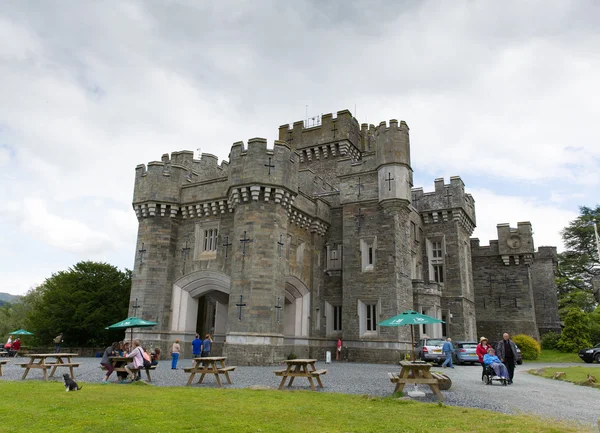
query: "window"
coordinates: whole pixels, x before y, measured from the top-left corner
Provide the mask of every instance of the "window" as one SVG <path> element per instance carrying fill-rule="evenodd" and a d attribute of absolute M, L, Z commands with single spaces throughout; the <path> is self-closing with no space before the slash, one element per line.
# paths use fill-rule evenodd
<path fill-rule="evenodd" d="M 316 308 L 315 311 L 315 319 L 314 326 L 316 330 L 320 330 L 321 325 L 321 321 L 320 308 Z"/>
<path fill-rule="evenodd" d="M 366 301 L 358 300 L 359 328 L 359 334 L 362 336 L 374 336 L 378 334 L 377 324 L 379 313 L 379 301 L 374 300 Z"/>
<path fill-rule="evenodd" d="M 325 304 L 326 333 L 329 336 L 337 336 L 341 335 L 342 327 L 342 305 L 333 305 L 326 301 Z"/>
<path fill-rule="evenodd" d="M 336 331 L 342 331 L 342 306 L 333 306 L 333 330 Z"/>
<path fill-rule="evenodd" d="M 366 328 L 367 332 L 372 331 L 376 331 L 377 323 L 377 313 L 376 309 L 377 305 L 375 304 L 367 304 L 366 307 Z"/>
<path fill-rule="evenodd" d="M 443 238 L 439 239 L 427 239 L 427 248 L 429 263 L 429 280 L 439 283 L 444 283 L 444 268 L 445 246 Z"/>
<path fill-rule="evenodd" d="M 202 252 L 212 251 L 216 251 L 217 247 L 217 238 L 218 230 L 211 228 L 209 229 L 204 229 L 203 240 L 203 245 Z"/>
<path fill-rule="evenodd" d="M 195 239 L 194 260 L 206 260 L 215 259 L 216 257 L 218 246 L 218 222 L 205 223 L 197 224 L 195 228 Z"/>
<path fill-rule="evenodd" d="M 334 246 L 327 245 L 327 269 L 334 270 L 341 269 L 342 266 L 341 261 L 341 253 L 342 245 L 332 245 Z"/>
<path fill-rule="evenodd" d="M 373 272 L 376 258 L 377 241 L 377 237 L 370 237 L 366 238 L 360 239 L 361 263 L 361 267 L 363 272 Z"/>
<path fill-rule="evenodd" d="M 419 242 L 419 232 L 417 226 L 414 222 L 411 221 L 411 234 L 412 242 L 416 244 L 420 243 Z"/>
<path fill-rule="evenodd" d="M 438 264 L 434 264 L 433 267 L 434 275 L 433 279 L 435 282 L 442 283 L 444 282 L 443 269 L 443 265 Z"/>

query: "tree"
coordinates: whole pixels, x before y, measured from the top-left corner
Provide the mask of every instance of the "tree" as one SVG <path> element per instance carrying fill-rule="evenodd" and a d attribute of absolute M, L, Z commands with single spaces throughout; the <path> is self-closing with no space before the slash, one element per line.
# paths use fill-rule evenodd
<path fill-rule="evenodd" d="M 600 278 L 600 260 L 596 246 L 593 224 L 594 219 L 600 221 L 600 205 L 593 209 L 585 206 L 580 208 L 580 216 L 571 222 L 561 233 L 567 250 L 558 255 L 557 284 L 561 317 L 565 317 L 571 308 L 576 308 L 586 312 L 592 312 L 599 300 L 599 293 L 594 298 L 594 291 L 592 282 L 593 278 Z"/>
<path fill-rule="evenodd" d="M 27 319 L 28 325 L 35 334 L 38 342 L 42 344 L 49 344 L 60 331 L 64 334 L 65 344 L 76 346 L 96 346 L 108 343 L 111 336 L 105 327 L 126 317 L 127 313 L 131 286 L 131 271 L 122 272 L 110 264 L 87 261 L 78 263 L 67 271 L 60 271 L 49 278 L 30 296 L 31 308 Z"/>
<path fill-rule="evenodd" d="M 589 327 L 589 319 L 587 314 L 577 309 L 571 309 L 568 313 L 565 319 L 565 326 L 557 345 L 558 349 L 563 352 L 577 352 L 581 349 L 591 346 L 590 342 Z"/>

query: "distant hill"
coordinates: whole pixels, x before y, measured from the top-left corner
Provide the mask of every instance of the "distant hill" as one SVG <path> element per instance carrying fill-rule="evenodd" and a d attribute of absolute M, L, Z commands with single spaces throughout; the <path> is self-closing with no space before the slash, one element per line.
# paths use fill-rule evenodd
<path fill-rule="evenodd" d="M 0 292 L 0 301 L 4 301 L 1 303 L 10 302 L 14 302 L 20 298 L 20 296 L 13 295 L 6 293 Z"/>

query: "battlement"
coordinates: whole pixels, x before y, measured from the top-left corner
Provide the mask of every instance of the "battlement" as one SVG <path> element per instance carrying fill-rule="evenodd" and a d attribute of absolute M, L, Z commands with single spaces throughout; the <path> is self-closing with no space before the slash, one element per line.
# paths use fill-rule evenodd
<path fill-rule="evenodd" d="M 540 246 L 542 247 L 538 247 L 538 249 L 535 255 L 536 258 L 550 258 L 554 261 L 558 260 L 557 259 L 557 247 L 551 246 Z"/>
<path fill-rule="evenodd" d="M 474 227 L 476 223 L 475 210 L 475 201 L 470 193 L 465 193 L 465 184 L 459 176 L 451 176 L 449 184 L 445 184 L 444 178 L 434 179 L 434 192 L 424 192 L 422 187 L 412 189 L 412 204 L 420 213 L 428 213 L 451 209 L 458 209 L 462 210 L 472 223 Z"/>
<path fill-rule="evenodd" d="M 403 121 L 399 122 L 395 119 L 391 119 L 388 124 L 383 120 L 375 129 L 377 165 L 378 167 L 391 164 L 401 164 L 410 167 L 410 150 L 409 129 L 407 124 Z"/>
<path fill-rule="evenodd" d="M 285 187 L 291 191 L 297 192 L 298 186 L 298 178 L 297 155 L 285 141 L 275 141 L 272 149 L 267 148 L 267 140 L 263 138 L 251 138 L 246 147 L 243 142 L 234 142 L 229 155 L 229 176 L 230 186 L 252 184 L 258 181 L 266 184 Z"/>
<path fill-rule="evenodd" d="M 321 118 L 321 125 L 310 127 L 305 127 L 304 121 L 295 121 L 291 129 L 289 124 L 279 126 L 279 140 L 287 142 L 293 149 L 299 150 L 327 144 L 334 142 L 347 141 L 357 148 L 357 150 L 363 150 L 361 143 L 362 139 L 361 130 L 357 121 L 349 110 L 342 110 L 337 112 L 337 117 L 334 118 L 332 113 L 323 114 Z"/>
<path fill-rule="evenodd" d="M 532 227 L 530 222 L 517 222 L 517 228 L 510 227 L 509 223 L 499 224 L 497 226 L 499 250 L 499 254 L 503 256 L 510 256 L 531 255 L 534 253 L 533 232 Z"/>

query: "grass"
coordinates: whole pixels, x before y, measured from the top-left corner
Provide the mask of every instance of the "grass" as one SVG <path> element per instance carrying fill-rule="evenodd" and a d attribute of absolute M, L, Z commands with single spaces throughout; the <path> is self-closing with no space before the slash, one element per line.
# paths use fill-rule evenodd
<path fill-rule="evenodd" d="M 579 357 L 577 353 L 567 353 L 561 352 L 557 350 L 542 350 L 540 356 L 537 360 L 525 360 L 526 364 L 533 363 L 563 363 L 570 362 L 583 363 Z"/>
<path fill-rule="evenodd" d="M 84 383 L 82 391 L 65 393 L 62 383 L 29 381 L 25 382 L 2 382 L 0 386 L 3 396 L 0 400 L 0 431 L 23 432 L 153 432 L 418 432 L 437 433 L 479 432 L 510 433 L 560 433 L 583 432 L 582 427 L 573 423 L 561 423 L 525 415 L 509 415 L 476 409 L 454 407 L 403 400 L 305 391 L 292 391 L 166 387 L 156 387 L 143 384 L 124 385 Z"/>
<path fill-rule="evenodd" d="M 543 368 L 535 370 L 529 370 L 530 374 L 538 375 L 547 378 L 553 378 L 554 374 L 558 372 L 564 372 L 565 376 L 558 379 L 574 383 L 579 385 L 584 384 L 587 386 L 592 386 L 596 388 L 600 388 L 600 383 L 590 385 L 587 379 L 589 375 L 600 378 L 600 368 L 592 367 L 577 366 L 575 367 L 561 367 Z"/>

